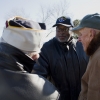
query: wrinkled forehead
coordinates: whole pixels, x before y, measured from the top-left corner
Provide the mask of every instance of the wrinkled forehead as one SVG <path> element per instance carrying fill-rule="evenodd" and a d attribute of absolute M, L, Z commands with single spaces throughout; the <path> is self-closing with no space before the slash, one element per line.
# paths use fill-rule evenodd
<path fill-rule="evenodd" d="M 83 28 L 81 29 L 77 32 L 78 36 L 83 35 L 89 35 L 90 32 L 91 34 L 91 28 Z"/>
<path fill-rule="evenodd" d="M 85 31 L 86 28 L 82 28 L 74 32 L 75 34 L 79 34 L 84 31 Z"/>

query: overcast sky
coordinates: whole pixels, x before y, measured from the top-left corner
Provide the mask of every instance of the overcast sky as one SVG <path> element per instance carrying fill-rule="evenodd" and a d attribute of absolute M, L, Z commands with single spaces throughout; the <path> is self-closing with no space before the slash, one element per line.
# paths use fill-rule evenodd
<path fill-rule="evenodd" d="M 15 12 L 15 9 L 25 9 L 23 10 L 27 13 L 25 14 L 29 14 L 30 18 L 34 19 L 34 21 L 37 20 L 37 16 L 39 12 L 40 8 L 40 5 L 47 6 L 55 4 L 61 0 L 0 0 L 0 36 L 1 36 L 4 25 L 6 19 L 9 14 L 9 13 L 13 12 L 13 8 Z M 100 0 L 67 0 L 69 4 L 68 12 L 71 14 L 72 20 L 76 19 L 80 19 L 87 14 L 96 13 L 100 13 L 100 2 L 99 2 Z"/>

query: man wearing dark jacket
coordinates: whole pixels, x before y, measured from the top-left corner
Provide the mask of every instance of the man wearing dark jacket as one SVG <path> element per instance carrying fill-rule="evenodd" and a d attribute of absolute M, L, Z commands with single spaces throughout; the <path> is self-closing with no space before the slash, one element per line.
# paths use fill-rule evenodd
<path fill-rule="evenodd" d="M 77 100 L 81 89 L 81 78 L 84 73 L 85 72 L 88 61 L 88 58 L 85 53 L 83 49 L 82 44 L 73 38 L 69 32 L 69 30 L 72 26 L 70 18 L 68 18 L 64 16 L 63 16 L 59 18 L 58 18 L 55 25 L 53 27 L 57 26 L 56 27 L 56 37 L 55 37 L 43 45 L 42 49 L 41 50 L 40 56 L 37 62 L 34 66 L 34 70 L 33 73 L 40 75 L 41 75 L 46 78 L 50 77 L 57 88 L 59 90 L 60 94 L 60 100 Z"/>
<path fill-rule="evenodd" d="M 31 73 L 33 66 L 36 63 L 28 56 L 32 53 L 39 53 L 40 51 L 40 44 L 42 37 L 44 31 L 45 33 L 45 24 L 41 23 L 39 23 L 29 20 L 18 17 L 15 17 L 6 21 L 6 26 L 3 31 L 0 44 L 0 100 L 58 100 L 59 98 L 59 94 L 55 87 L 47 80 L 41 76 L 33 74 L 31 74 Z"/>

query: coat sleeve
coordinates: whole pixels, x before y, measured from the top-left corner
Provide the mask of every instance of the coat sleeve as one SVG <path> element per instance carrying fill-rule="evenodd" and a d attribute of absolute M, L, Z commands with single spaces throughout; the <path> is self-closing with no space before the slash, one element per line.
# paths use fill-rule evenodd
<path fill-rule="evenodd" d="M 42 49 L 41 50 L 40 56 L 33 68 L 33 72 L 32 73 L 36 74 L 41 75 L 46 78 L 49 76 L 49 65 L 48 54 L 49 52 L 47 47 L 45 46 L 47 45 L 43 45 Z"/>

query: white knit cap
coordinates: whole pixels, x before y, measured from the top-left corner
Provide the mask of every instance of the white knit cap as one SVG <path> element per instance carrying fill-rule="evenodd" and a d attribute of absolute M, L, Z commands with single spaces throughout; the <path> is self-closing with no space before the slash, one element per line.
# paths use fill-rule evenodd
<path fill-rule="evenodd" d="M 24 19 L 23 19 L 25 23 L 23 25 L 22 20 L 21 18 L 21 23 L 16 21 L 13 23 L 17 22 L 17 24 L 21 24 L 22 27 L 18 27 L 17 25 L 15 26 L 11 23 L 13 22 L 9 23 L 9 22 L 13 20 L 8 21 L 8 24 L 6 28 L 4 28 L 3 32 L 2 37 L 7 43 L 21 50 L 28 51 L 40 52 L 41 45 L 41 41 L 46 31 L 41 29 L 40 25 L 39 24 L 39 23 L 32 21 Z M 30 28 L 25 27 L 26 22 L 27 20 L 29 27 L 30 21 L 32 24 L 31 23 L 32 27 Z M 14 26 L 11 26 L 12 25 Z"/>

